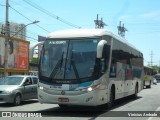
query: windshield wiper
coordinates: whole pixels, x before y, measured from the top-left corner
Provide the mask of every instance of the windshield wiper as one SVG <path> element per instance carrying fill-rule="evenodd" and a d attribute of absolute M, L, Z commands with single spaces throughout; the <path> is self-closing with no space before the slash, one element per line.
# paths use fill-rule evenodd
<path fill-rule="evenodd" d="M 79 76 L 79 74 L 74 61 L 73 58 L 73 51 L 72 51 L 70 63 L 70 69 L 72 64 L 73 68 L 73 69 L 75 73 L 75 75 L 78 81 L 81 82 Z"/>
<path fill-rule="evenodd" d="M 71 59 L 71 63 L 73 67 L 76 77 L 79 82 L 81 82 L 79 76 L 79 74 L 76 67 L 74 60 Z"/>
<path fill-rule="evenodd" d="M 60 59 L 59 59 L 51 73 L 49 78 L 54 78 L 57 73 L 60 67 L 60 71 L 63 63 L 63 60 L 64 50 Z"/>
<path fill-rule="evenodd" d="M 63 62 L 64 51 L 63 50 L 62 56 L 60 60 L 61 61 L 60 64 L 60 70 L 61 70 Z"/>

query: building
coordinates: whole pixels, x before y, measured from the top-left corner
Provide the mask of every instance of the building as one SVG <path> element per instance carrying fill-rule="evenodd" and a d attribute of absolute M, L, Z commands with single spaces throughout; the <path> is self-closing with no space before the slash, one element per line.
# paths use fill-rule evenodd
<path fill-rule="evenodd" d="M 20 39 L 26 40 L 26 29 L 25 24 L 21 24 L 10 22 L 9 26 L 10 32 L 9 31 L 11 38 L 13 36 Z M 5 24 L 1 24 L 0 22 L 0 32 L 1 34 L 5 34 Z"/>

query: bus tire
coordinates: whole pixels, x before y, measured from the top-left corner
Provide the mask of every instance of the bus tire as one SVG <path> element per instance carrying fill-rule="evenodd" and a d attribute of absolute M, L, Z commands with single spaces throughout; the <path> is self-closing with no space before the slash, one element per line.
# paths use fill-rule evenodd
<path fill-rule="evenodd" d="M 64 108 L 68 107 L 68 105 L 62 104 L 58 104 L 60 108 Z"/>
<path fill-rule="evenodd" d="M 147 88 L 151 88 L 151 82 L 150 80 L 150 84 L 145 87 Z"/>
<path fill-rule="evenodd" d="M 151 82 L 150 80 L 150 86 L 149 84 L 148 88 L 151 88 Z"/>
<path fill-rule="evenodd" d="M 114 88 L 112 86 L 110 93 L 109 102 L 108 100 L 107 107 L 110 108 L 113 106 L 114 100 Z"/>
<path fill-rule="evenodd" d="M 145 87 L 145 81 L 143 81 L 143 90 Z"/>
<path fill-rule="evenodd" d="M 133 97 L 135 100 L 138 96 L 138 84 L 136 84 L 135 89 L 135 94 L 134 92 Z"/>

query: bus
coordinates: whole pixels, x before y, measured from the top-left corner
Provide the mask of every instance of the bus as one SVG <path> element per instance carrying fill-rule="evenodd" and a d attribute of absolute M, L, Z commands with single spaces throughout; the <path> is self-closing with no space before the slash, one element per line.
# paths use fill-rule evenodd
<path fill-rule="evenodd" d="M 151 67 L 145 66 L 144 67 L 144 82 L 143 80 L 144 87 L 149 88 L 151 88 L 151 86 L 153 78 L 153 69 Z"/>
<path fill-rule="evenodd" d="M 143 89 L 143 54 L 137 49 L 132 45 L 127 42 L 124 38 L 117 36 L 108 30 L 102 29 L 70 29 L 68 30 L 63 30 L 50 33 L 46 39 L 43 44 L 39 65 L 39 72 L 38 95 L 38 99 L 40 103 L 57 104 L 61 107 L 65 107 L 69 105 L 93 106 L 104 105 L 111 107 L 115 100 L 128 96 L 132 95 L 136 98 L 138 93 Z"/>

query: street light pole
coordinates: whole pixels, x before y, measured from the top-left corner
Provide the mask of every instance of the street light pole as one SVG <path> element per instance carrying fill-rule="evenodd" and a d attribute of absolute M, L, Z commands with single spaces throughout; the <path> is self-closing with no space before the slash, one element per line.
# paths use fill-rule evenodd
<path fill-rule="evenodd" d="M 8 76 L 7 68 L 8 70 L 8 63 L 7 65 L 8 61 L 8 51 L 7 46 L 10 36 L 10 32 L 9 34 L 10 30 L 9 32 L 9 26 L 8 22 L 9 24 L 8 19 L 6 16 L 6 32 L 5 45 L 5 67 L 4 68 L 5 76 Z M 41 21 L 35 21 L 37 20 L 33 21 L 33 22 L 28 24 L 23 27 L 12 36 L 11 37 L 14 37 L 15 36 L 26 27 L 29 25 L 38 23 L 39 22 Z M 7 7 L 7 2 L 6 5 Z M 7 25 L 8 23 L 8 27 Z M 8 1 L 9 0 L 7 0 L 7 1 Z M 7 11 L 7 10 L 6 9 L 6 11 Z M 7 17 L 7 14 L 6 15 Z"/>
<path fill-rule="evenodd" d="M 5 56 L 4 61 L 5 59 L 4 72 L 5 76 L 9 75 L 8 74 L 6 70 L 7 70 L 7 63 L 8 59 L 7 52 L 8 54 L 7 44 L 9 40 L 8 37 L 10 36 L 9 23 L 8 19 L 8 15 L 9 11 L 8 13 L 9 5 L 8 0 L 6 0 L 6 19 L 5 28 L 6 26 L 5 33 L 6 37 L 5 38 L 5 53 L 4 58 Z"/>
<path fill-rule="evenodd" d="M 29 25 L 38 23 L 41 22 L 36 20 L 31 23 L 29 23 L 23 27 L 12 36 L 10 37 L 14 37 L 15 36 L 21 31 Z"/>

